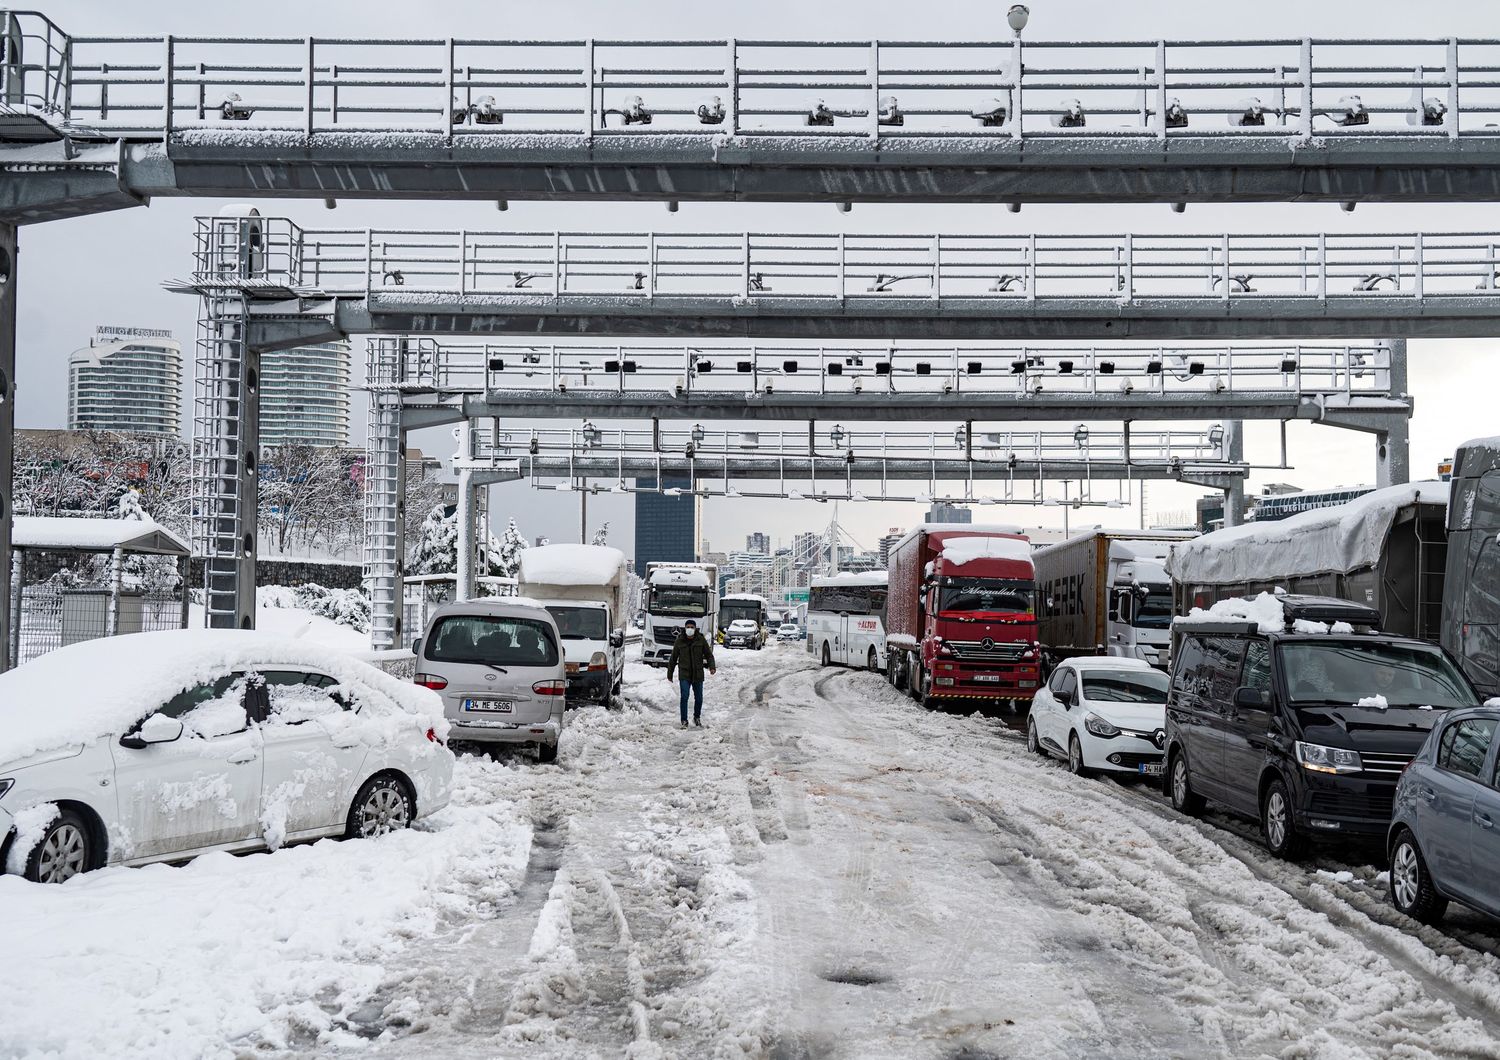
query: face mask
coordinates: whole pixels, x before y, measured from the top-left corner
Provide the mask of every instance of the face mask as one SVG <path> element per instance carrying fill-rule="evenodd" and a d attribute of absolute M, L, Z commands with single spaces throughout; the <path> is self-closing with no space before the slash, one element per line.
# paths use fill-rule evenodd
<path fill-rule="evenodd" d="M 695 633 L 694 629 L 689 628 L 684 630 L 684 635 L 690 639 Z"/>

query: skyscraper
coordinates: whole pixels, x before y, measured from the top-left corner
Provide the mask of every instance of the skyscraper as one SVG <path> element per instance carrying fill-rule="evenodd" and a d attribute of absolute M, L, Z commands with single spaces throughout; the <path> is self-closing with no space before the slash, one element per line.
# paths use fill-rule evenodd
<path fill-rule="evenodd" d="M 652 491 L 657 487 L 657 479 L 636 479 L 635 511 L 636 519 L 636 569 L 644 576 L 648 563 L 662 561 L 692 562 L 696 560 L 695 545 L 698 539 L 698 498 L 689 494 L 670 496 Z M 662 488 L 689 489 L 689 480 L 668 478 L 661 481 Z"/>
<path fill-rule="evenodd" d="M 261 399 L 260 436 L 263 445 L 304 444 L 318 446 L 347 446 L 349 442 L 351 375 L 350 343 L 342 340 L 263 354 L 261 358 Z"/>
<path fill-rule="evenodd" d="M 746 536 L 746 551 L 751 553 L 770 554 L 770 536 L 763 532 L 754 532 Z"/>
<path fill-rule="evenodd" d="M 924 521 L 928 523 L 960 523 L 965 524 L 972 523 L 972 510 L 945 502 L 935 502 L 925 515 Z"/>
<path fill-rule="evenodd" d="M 68 423 L 70 429 L 150 433 L 175 436 L 181 433 L 182 396 L 183 386 L 181 345 L 165 330 L 117 327 L 100 325 L 90 345 L 71 353 L 68 363 Z"/>
<path fill-rule="evenodd" d="M 903 530 L 893 527 L 883 536 L 879 540 L 878 550 L 879 556 L 879 563 L 882 568 L 888 567 L 890 550 L 903 537 Z"/>

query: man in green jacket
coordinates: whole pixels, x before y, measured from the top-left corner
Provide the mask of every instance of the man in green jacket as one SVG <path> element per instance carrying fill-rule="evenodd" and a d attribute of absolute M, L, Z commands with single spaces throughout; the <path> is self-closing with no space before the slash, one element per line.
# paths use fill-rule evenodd
<path fill-rule="evenodd" d="M 681 728 L 688 728 L 688 703 L 690 691 L 695 695 L 693 724 L 702 727 L 703 685 L 705 674 L 716 674 L 716 664 L 710 640 L 699 632 L 695 621 L 688 620 L 675 642 L 667 666 L 667 680 L 672 680 L 674 669 L 679 676 Z"/>

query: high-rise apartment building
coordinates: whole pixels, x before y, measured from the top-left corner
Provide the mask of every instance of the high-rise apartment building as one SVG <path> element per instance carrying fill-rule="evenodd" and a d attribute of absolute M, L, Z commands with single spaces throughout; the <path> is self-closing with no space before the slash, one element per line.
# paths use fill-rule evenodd
<path fill-rule="evenodd" d="M 901 529 L 892 527 L 885 536 L 882 536 L 879 540 L 878 548 L 879 564 L 882 569 L 888 567 L 890 551 L 905 533 Z"/>
<path fill-rule="evenodd" d="M 770 554 L 770 536 L 763 532 L 755 532 L 747 535 L 746 551 L 751 553 Z"/>
<path fill-rule="evenodd" d="M 345 446 L 349 444 L 351 386 L 351 353 L 348 341 L 336 341 L 263 354 L 261 358 L 261 396 L 260 435 L 262 444 L 268 446 L 299 444 L 319 446 Z"/>
<path fill-rule="evenodd" d="M 104 326 L 99 326 L 90 345 L 71 353 L 68 363 L 68 424 L 70 429 L 145 433 L 180 436 L 183 394 L 182 345 L 166 330 Z"/>
<path fill-rule="evenodd" d="M 671 497 L 656 491 L 657 479 L 636 479 L 635 509 L 636 523 L 635 541 L 636 569 L 644 576 L 648 563 L 660 561 L 692 562 L 696 560 L 696 544 L 698 540 L 698 499 L 689 493 Z M 691 483 L 686 479 L 663 478 L 661 488 L 690 489 Z"/>
<path fill-rule="evenodd" d="M 945 502 L 935 502 L 932 508 L 926 513 L 924 521 L 928 523 L 958 523 L 965 524 L 972 523 L 972 511 L 967 508 L 961 507 Z"/>

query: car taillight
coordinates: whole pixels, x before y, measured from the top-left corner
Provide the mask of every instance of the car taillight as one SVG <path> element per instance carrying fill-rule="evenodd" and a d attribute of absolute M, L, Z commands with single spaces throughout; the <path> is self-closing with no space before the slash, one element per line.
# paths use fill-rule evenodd
<path fill-rule="evenodd" d="M 446 679 L 441 676 L 421 673 L 417 673 L 414 678 L 415 683 L 429 689 L 436 690 L 444 689 L 448 683 Z"/>
<path fill-rule="evenodd" d="M 428 728 L 425 734 L 427 739 L 431 742 L 442 744 L 442 742 L 436 734 L 435 728 Z"/>
<path fill-rule="evenodd" d="M 533 692 L 539 695 L 550 696 L 560 696 L 566 694 L 566 680 L 552 679 L 535 682 L 532 687 Z"/>

